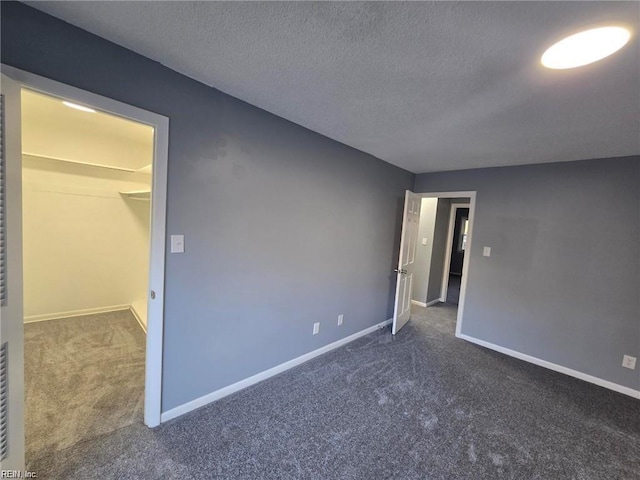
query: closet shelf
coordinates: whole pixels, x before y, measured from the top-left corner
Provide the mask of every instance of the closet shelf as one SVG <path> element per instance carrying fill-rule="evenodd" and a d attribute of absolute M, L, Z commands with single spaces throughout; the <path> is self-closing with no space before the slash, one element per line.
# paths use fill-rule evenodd
<path fill-rule="evenodd" d="M 148 175 L 150 175 L 152 171 L 152 165 L 150 164 L 137 169 L 133 168 L 121 167 L 112 165 L 100 164 L 53 156 L 45 155 L 23 151 L 22 155 L 40 160 L 45 160 L 86 166 L 89 167 L 94 167 L 102 169 L 107 169 L 130 173 L 138 173 Z"/>
<path fill-rule="evenodd" d="M 150 190 L 137 190 L 135 191 L 126 191 L 118 192 L 122 195 L 134 200 L 150 200 L 150 196 L 151 192 Z"/>

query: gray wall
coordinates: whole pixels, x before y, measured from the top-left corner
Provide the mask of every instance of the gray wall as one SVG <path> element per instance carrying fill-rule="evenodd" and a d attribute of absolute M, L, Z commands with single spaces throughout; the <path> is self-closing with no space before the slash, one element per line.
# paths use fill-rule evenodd
<path fill-rule="evenodd" d="M 416 265 L 414 275 L 412 297 L 413 300 L 423 303 L 427 303 L 427 291 L 431 262 L 432 251 L 434 243 L 434 233 L 436 216 L 437 198 L 423 198 L 421 204 L 418 243 L 416 249 Z M 427 238 L 427 245 L 421 243 L 423 238 Z"/>
<path fill-rule="evenodd" d="M 462 333 L 634 389 L 640 388 L 640 368 L 633 371 L 621 367 L 623 353 L 640 357 L 640 157 L 619 158 L 501 168 L 483 169 L 420 175 L 416 178 L 415 192 L 477 190 L 476 207 Z M 491 257 L 482 257 L 483 246 L 492 247 Z"/>
<path fill-rule="evenodd" d="M 412 187 L 415 175 L 284 120 L 174 72 L 150 60 L 23 5 L 2 2 L 2 62 L 71 85 L 170 117 L 167 234 L 185 234 L 186 253 L 166 257 L 165 328 L 162 411 L 165 411 L 390 318 L 392 314 L 398 246 L 404 191 Z M 311 336 L 313 322 L 323 322 L 319 335 Z M 336 316 L 345 314 L 344 326 L 337 327 Z"/>
<path fill-rule="evenodd" d="M 443 273 L 449 222 L 451 199 L 438 199 L 436 214 L 434 236 L 434 245 L 432 253 L 427 295 L 427 303 L 439 299 L 441 294 Z"/>

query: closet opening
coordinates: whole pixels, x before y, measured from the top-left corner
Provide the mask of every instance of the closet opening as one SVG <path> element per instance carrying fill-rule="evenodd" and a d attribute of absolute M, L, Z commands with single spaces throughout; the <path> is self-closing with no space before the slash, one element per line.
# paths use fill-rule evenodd
<path fill-rule="evenodd" d="M 22 87 L 22 181 L 25 414 L 26 463 L 134 423 L 143 423 L 145 403 L 145 369 L 151 233 L 150 224 L 155 127 Z"/>

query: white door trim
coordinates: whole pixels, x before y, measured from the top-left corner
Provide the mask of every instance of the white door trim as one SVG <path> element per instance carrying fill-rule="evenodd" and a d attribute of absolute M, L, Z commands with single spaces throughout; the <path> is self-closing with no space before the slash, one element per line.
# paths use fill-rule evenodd
<path fill-rule="evenodd" d="M 144 423 L 151 428 L 161 423 L 162 348 L 163 342 L 165 265 L 166 209 L 168 154 L 169 118 L 105 97 L 2 64 L 1 68 L 3 73 L 27 88 L 53 96 L 68 99 L 77 103 L 89 105 L 106 112 L 152 126 L 155 132 L 152 177 L 149 278 L 149 291 L 155 291 L 155 300 L 148 300 L 148 325 L 146 350 Z"/>
<path fill-rule="evenodd" d="M 3 450 L 0 454 L 0 471 L 25 470 L 24 399 L 24 328 L 22 322 L 23 315 L 22 274 L 22 216 L 21 212 L 22 194 L 21 142 L 21 123 L 20 84 L 3 74 L 2 79 L 2 94 L 4 98 L 3 132 L 4 152 L 4 221 L 0 222 L 4 231 L 4 287 L 5 301 L 0 303 L 0 345 L 6 345 L 5 357 L 6 383 L 3 387 L 4 401 L 2 416 L 6 422 L 2 426 L 3 440 L 2 444 Z"/>
<path fill-rule="evenodd" d="M 443 277 L 441 283 L 441 289 L 440 302 L 446 302 L 448 291 L 448 283 L 450 271 L 451 258 L 453 247 L 453 239 L 455 227 L 455 221 L 457 213 L 457 209 L 462 208 L 470 208 L 470 203 L 451 203 L 450 208 L 450 215 L 448 228 L 446 249 L 443 270 Z M 463 258 L 463 267 L 464 265 L 464 256 Z"/>
<path fill-rule="evenodd" d="M 477 191 L 455 191 L 453 192 L 415 192 L 425 198 L 469 198 L 469 229 L 467 237 L 467 251 L 471 252 L 473 237 L 473 229 L 475 213 L 476 199 Z M 466 291 L 470 261 L 470 255 L 465 255 L 463 263 L 462 277 L 456 324 L 456 337 L 461 337 L 461 332 L 464 315 L 464 308 L 466 296 Z"/>

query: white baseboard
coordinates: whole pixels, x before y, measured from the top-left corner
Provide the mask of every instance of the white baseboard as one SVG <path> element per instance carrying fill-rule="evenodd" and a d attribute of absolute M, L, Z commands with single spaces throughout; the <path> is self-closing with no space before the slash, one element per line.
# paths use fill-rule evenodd
<path fill-rule="evenodd" d="M 130 305 L 114 305 L 110 306 L 100 307 L 95 308 L 76 310 L 47 314 L 35 315 L 24 317 L 24 323 L 28 323 L 52 320 L 64 318 L 75 317 L 101 313 L 105 313 L 130 309 Z"/>
<path fill-rule="evenodd" d="M 141 328 L 144 332 L 146 335 L 147 331 L 147 328 L 140 316 L 132 304 L 129 308 L 129 309 L 139 324 Z"/>
<path fill-rule="evenodd" d="M 415 300 L 411 300 L 411 303 L 418 306 L 425 307 L 425 308 L 441 302 L 439 298 L 437 299 L 436 299 L 426 303 L 417 301 Z"/>
<path fill-rule="evenodd" d="M 392 323 L 392 318 L 382 322 L 320 348 L 288 361 L 228 386 L 171 409 L 161 414 L 161 422 L 165 422 L 201 407 L 243 389 L 267 379 L 301 364 L 330 351 L 349 343 L 359 338 L 384 327 Z"/>
<path fill-rule="evenodd" d="M 621 385 L 587 374 L 525 354 L 482 340 L 463 334 L 456 335 L 456 336 L 467 341 L 533 364 L 555 371 L 574 377 L 599 386 L 630 396 L 640 400 L 640 391 Z"/>

